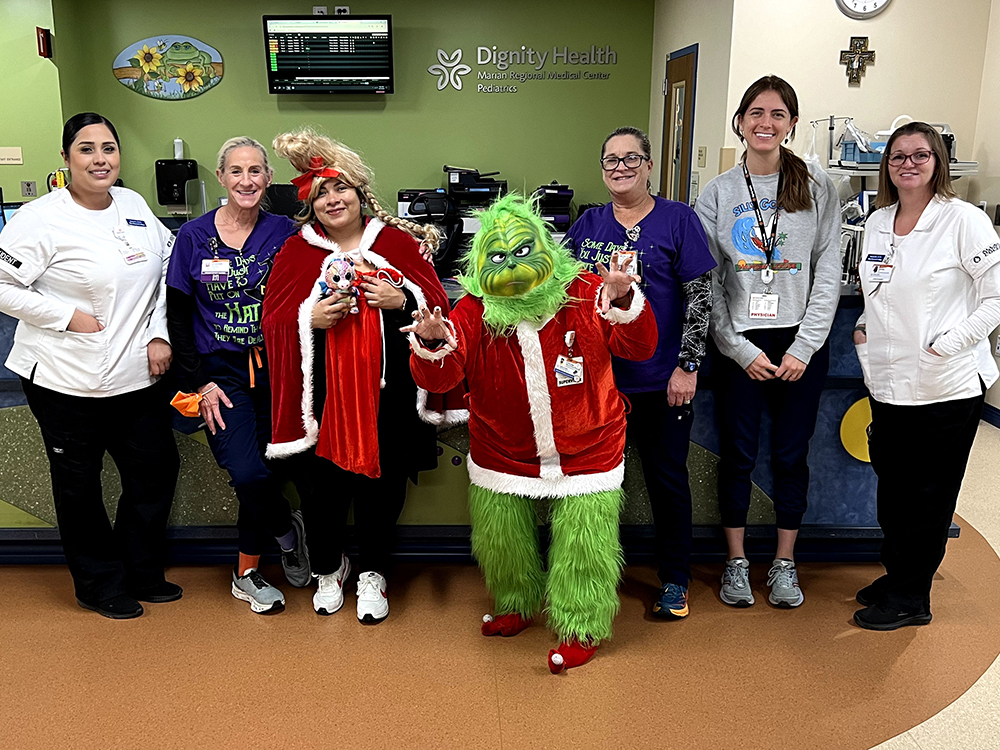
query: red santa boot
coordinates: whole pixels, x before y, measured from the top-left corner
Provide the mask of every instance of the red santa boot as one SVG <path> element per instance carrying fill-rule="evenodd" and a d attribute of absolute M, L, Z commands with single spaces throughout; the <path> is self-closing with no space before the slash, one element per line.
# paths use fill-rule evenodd
<path fill-rule="evenodd" d="M 550 670 L 553 674 L 558 674 L 565 669 L 576 667 L 584 664 L 592 658 L 598 648 L 597 643 L 589 647 L 574 639 L 560 645 L 558 649 L 549 651 L 548 662 Z"/>
<path fill-rule="evenodd" d="M 504 637 L 514 636 L 531 625 L 533 621 L 531 618 L 523 618 L 520 614 L 515 612 L 499 616 L 495 618 L 488 614 L 484 615 L 481 631 L 484 636 L 489 636 L 500 635 Z"/>

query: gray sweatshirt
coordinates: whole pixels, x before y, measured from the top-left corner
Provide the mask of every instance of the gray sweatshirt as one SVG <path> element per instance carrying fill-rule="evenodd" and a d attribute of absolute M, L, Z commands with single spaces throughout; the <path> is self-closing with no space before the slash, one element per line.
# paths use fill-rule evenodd
<path fill-rule="evenodd" d="M 762 351 L 745 337 L 744 332 L 751 329 L 799 327 L 794 341 L 787 352 L 806 364 L 827 339 L 837 307 L 841 290 L 842 262 L 840 247 L 840 203 L 834 183 L 820 167 L 809 163 L 809 171 L 815 179 L 810 185 L 814 205 L 810 210 L 780 213 L 777 240 L 772 265 L 775 273 L 770 290 L 779 296 L 777 319 L 767 320 L 749 318 L 750 294 L 765 291 L 760 271 L 766 257 L 741 164 L 710 181 L 694 206 L 708 237 L 710 249 L 718 264 L 712 273 L 714 299 L 710 332 L 720 351 L 746 369 Z M 767 231 L 771 231 L 779 175 L 751 175 Z"/>

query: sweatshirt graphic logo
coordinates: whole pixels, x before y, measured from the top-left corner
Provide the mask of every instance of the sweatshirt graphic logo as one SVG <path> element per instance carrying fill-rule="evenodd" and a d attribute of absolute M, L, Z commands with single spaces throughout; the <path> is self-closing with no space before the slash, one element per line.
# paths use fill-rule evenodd
<path fill-rule="evenodd" d="M 733 245 L 736 251 L 747 258 L 742 258 L 734 264 L 737 272 L 758 270 L 766 266 L 766 255 L 763 241 L 759 234 L 759 230 L 754 216 L 743 216 L 735 221 L 731 234 Z M 787 233 L 778 232 L 771 266 L 774 271 L 786 270 L 794 276 L 801 268 L 801 264 L 783 260 L 781 250 L 787 238 Z"/>

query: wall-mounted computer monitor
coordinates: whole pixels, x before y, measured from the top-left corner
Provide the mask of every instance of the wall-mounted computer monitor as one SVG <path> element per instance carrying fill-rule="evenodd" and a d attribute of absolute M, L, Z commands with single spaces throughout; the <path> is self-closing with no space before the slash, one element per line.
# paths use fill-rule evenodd
<path fill-rule="evenodd" d="M 344 94 L 351 93 L 388 94 L 394 92 L 391 15 L 369 15 L 365 16 L 264 16 L 263 21 L 269 91 L 273 94 Z"/>

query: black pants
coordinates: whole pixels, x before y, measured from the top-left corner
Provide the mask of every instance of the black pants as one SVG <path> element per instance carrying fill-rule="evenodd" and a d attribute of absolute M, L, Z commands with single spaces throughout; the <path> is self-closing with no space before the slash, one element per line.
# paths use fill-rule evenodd
<path fill-rule="evenodd" d="M 693 417 L 691 405 L 672 407 L 668 405 L 667 391 L 626 394 L 632 406 L 628 418 L 628 432 L 639 453 L 655 527 L 655 542 L 659 578 L 662 584 L 673 583 L 687 587 L 690 579 L 690 557 L 692 545 L 692 503 L 687 466 L 687 461 Z"/>
<path fill-rule="evenodd" d="M 336 572 L 341 563 L 341 555 L 346 549 L 347 516 L 352 504 L 354 508 L 354 535 L 359 551 L 358 572 L 386 571 L 395 539 L 395 529 L 405 501 L 407 476 L 402 472 L 395 472 L 383 465 L 381 477 L 375 479 L 344 470 L 311 451 L 285 459 L 300 496 L 311 568 L 316 575 L 326 575 Z"/>
<path fill-rule="evenodd" d="M 771 468 L 773 476 L 773 499 L 778 529 L 798 530 L 806 510 L 809 479 L 808 455 L 809 443 L 815 429 L 820 397 L 829 366 L 829 345 L 827 341 L 812 357 L 802 377 L 794 382 L 779 380 L 755 381 L 732 360 L 721 355 L 713 359 L 717 381 L 715 390 L 720 432 L 720 455 L 718 492 L 722 525 L 729 528 L 741 528 L 746 526 L 751 494 L 751 475 L 756 465 L 762 412 L 766 401 L 772 417 L 771 445 Z M 797 328 L 747 330 L 746 337 L 763 351 L 774 365 L 780 365 L 783 356 L 794 341 Z"/>
<path fill-rule="evenodd" d="M 869 439 L 871 463 L 878 478 L 877 497 L 878 519 L 884 535 L 881 557 L 887 575 L 878 584 L 889 605 L 908 611 L 929 611 L 930 593 L 933 577 L 944 556 L 948 532 L 982 412 L 984 396 L 918 406 L 900 406 L 881 403 L 870 397 L 872 420 Z"/>
<path fill-rule="evenodd" d="M 30 409 L 38 421 L 49 459 L 57 519 L 65 555 L 78 598 L 94 605 L 124 593 L 153 586 L 164 581 L 165 531 L 179 471 L 179 457 L 171 426 L 169 396 L 160 383 L 141 390 L 105 398 L 66 395 L 35 385 L 22 377 L 21 381 Z M 110 454 L 119 471 L 123 485 L 113 528 L 103 502 L 101 475 L 105 451 Z"/>
<path fill-rule="evenodd" d="M 266 358 L 261 350 L 261 367 L 257 368 L 252 352 L 236 352 L 210 355 L 204 358 L 203 368 L 207 377 L 221 388 L 232 403 L 234 407 L 219 406 L 227 429 L 217 428 L 214 436 L 206 430 L 208 443 L 218 464 L 228 472 L 239 503 L 237 526 L 239 535 L 239 551 L 248 555 L 259 555 L 274 545 L 274 539 L 288 533 L 292 527 L 289 503 L 281 491 L 282 479 L 275 475 L 273 462 L 264 459 L 266 446 L 271 436 L 271 392 Z M 254 374 L 251 386 L 251 366 Z"/>

